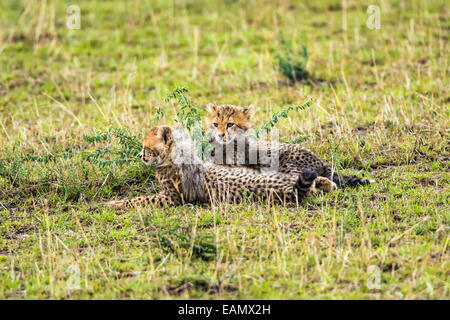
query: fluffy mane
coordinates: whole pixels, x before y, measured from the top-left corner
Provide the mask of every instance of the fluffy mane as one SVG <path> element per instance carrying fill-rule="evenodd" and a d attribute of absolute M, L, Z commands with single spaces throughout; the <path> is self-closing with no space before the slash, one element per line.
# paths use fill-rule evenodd
<path fill-rule="evenodd" d="M 197 200 L 207 200 L 207 195 L 205 175 L 207 170 L 207 164 L 204 163 L 199 156 L 199 149 L 184 128 L 174 128 L 172 133 L 173 141 L 173 146 L 171 156 L 171 158 L 175 166 L 179 168 L 181 176 L 183 197 L 185 202 L 193 202 Z"/>

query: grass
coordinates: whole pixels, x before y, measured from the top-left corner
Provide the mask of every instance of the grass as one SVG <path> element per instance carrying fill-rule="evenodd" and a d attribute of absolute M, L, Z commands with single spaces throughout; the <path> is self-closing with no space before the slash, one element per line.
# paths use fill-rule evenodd
<path fill-rule="evenodd" d="M 306 68 L 308 55 L 306 46 L 302 46 L 302 54 L 300 55 L 297 53 L 294 54 L 291 43 L 284 41 L 281 35 L 280 43 L 281 47 L 282 47 L 284 52 L 276 56 L 278 63 L 276 70 L 277 70 L 286 77 L 293 82 L 305 80 L 309 77 L 309 73 Z"/>
<path fill-rule="evenodd" d="M 81 30 L 66 29 L 66 8 L 72 1 L 1 1 L 0 22 L 0 264 L 0 299 L 139 299 L 208 298 L 257 299 L 340 298 L 351 299 L 449 299 L 449 95 L 448 41 L 449 11 L 445 1 L 382 1 L 380 30 L 366 28 L 367 6 L 357 1 L 325 1 L 310 3 L 259 1 L 77 1 L 81 9 Z M 82 156 L 82 152 L 117 146 L 116 140 L 89 142 L 84 136 L 118 127 L 140 138 L 153 125 L 171 122 L 179 110 L 174 102 L 163 102 L 167 94 L 177 86 L 186 86 L 205 120 L 207 102 L 257 106 L 252 123 L 259 128 L 286 105 L 299 105 L 311 99 L 310 107 L 277 122 L 283 140 L 290 141 L 306 136 L 302 144 L 330 163 L 334 162 L 343 173 L 363 175 L 377 180 L 376 185 L 344 190 L 305 200 L 301 206 L 229 205 L 217 209 L 198 205 L 163 209 L 143 208 L 118 214 L 103 204 L 108 201 L 154 192 L 157 188 L 150 169 L 135 161 L 100 166 Z M 296 51 L 308 47 L 308 72 L 316 81 L 291 82 L 276 70 L 280 30 Z M 70 156 L 44 161 L 31 160 L 29 155 L 41 156 L 71 152 Z"/>

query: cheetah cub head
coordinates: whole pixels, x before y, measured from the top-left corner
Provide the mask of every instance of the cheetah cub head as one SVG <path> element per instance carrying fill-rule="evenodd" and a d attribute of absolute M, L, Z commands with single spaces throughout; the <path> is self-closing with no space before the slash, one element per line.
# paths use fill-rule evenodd
<path fill-rule="evenodd" d="M 179 124 L 172 126 L 163 125 L 152 128 L 144 139 L 142 151 L 140 155 L 144 164 L 149 165 L 160 165 L 167 164 L 183 165 L 202 164 L 201 160 L 198 156 L 199 151 L 197 146 L 191 138 L 186 130 L 182 128 Z"/>
<path fill-rule="evenodd" d="M 211 102 L 208 106 L 210 114 L 210 119 L 209 123 L 210 129 L 210 142 L 216 142 L 222 144 L 226 144 L 232 141 L 237 137 L 246 133 L 246 131 L 250 129 L 250 117 L 253 106 L 253 104 L 245 108 L 232 105 L 227 105 L 217 106 Z"/>
<path fill-rule="evenodd" d="M 144 164 L 148 165 L 152 165 L 154 164 L 159 165 L 163 163 L 167 159 L 171 152 L 173 141 L 172 128 L 168 126 L 159 126 L 151 129 L 149 133 L 146 136 L 143 142 L 143 147 L 140 155 L 142 160 Z"/>

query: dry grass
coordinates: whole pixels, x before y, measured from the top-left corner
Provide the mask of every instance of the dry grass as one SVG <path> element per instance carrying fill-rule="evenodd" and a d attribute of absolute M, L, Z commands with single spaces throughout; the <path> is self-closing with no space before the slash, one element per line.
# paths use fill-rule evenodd
<path fill-rule="evenodd" d="M 448 47 L 449 13 L 445 1 L 381 1 L 381 30 L 366 28 L 367 8 L 358 1 L 324 1 L 315 3 L 242 1 L 168 1 L 81 1 L 81 30 L 67 30 L 65 8 L 72 3 L 61 1 L 2 1 L 0 16 L 0 230 L 0 298 L 121 298 L 342 298 L 449 299 L 449 129 Z M 192 98 L 202 110 L 208 102 L 258 106 L 253 123 L 260 125 L 285 104 L 300 104 L 312 97 L 312 107 L 277 124 L 285 141 L 299 134 L 309 137 L 303 144 L 331 163 L 332 157 L 343 173 L 363 175 L 376 179 L 377 185 L 345 190 L 305 201 L 300 208 L 247 204 L 217 208 L 190 206 L 164 209 L 144 208 L 119 215 L 104 206 L 105 201 L 154 191 L 151 172 L 136 162 L 129 166 L 99 167 L 77 156 L 45 163 L 22 160 L 28 154 L 85 150 L 90 147 L 82 136 L 113 125 L 140 134 L 158 123 L 156 109 L 163 108 L 166 122 L 171 122 L 177 106 L 162 102 L 168 91 L 179 85 L 188 85 Z M 288 41 L 309 47 L 308 69 L 314 80 L 293 84 L 275 70 L 280 29 Z M 79 289 L 68 291 L 68 285 L 79 278 Z"/>

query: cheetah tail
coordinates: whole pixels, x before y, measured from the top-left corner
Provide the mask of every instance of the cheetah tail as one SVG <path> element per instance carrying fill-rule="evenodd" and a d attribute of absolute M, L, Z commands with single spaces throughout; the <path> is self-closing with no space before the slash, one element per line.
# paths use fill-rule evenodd
<path fill-rule="evenodd" d="M 364 178 L 360 178 L 353 176 L 340 176 L 336 173 L 334 173 L 333 176 L 333 182 L 337 184 L 340 188 L 348 187 L 352 187 L 360 185 L 366 185 L 376 182 L 373 180 Z"/>
<path fill-rule="evenodd" d="M 301 199 L 307 195 L 311 186 L 316 178 L 318 177 L 318 174 L 314 171 L 308 169 L 304 169 L 300 174 L 295 185 L 295 187 L 297 194 L 298 199 Z"/>

